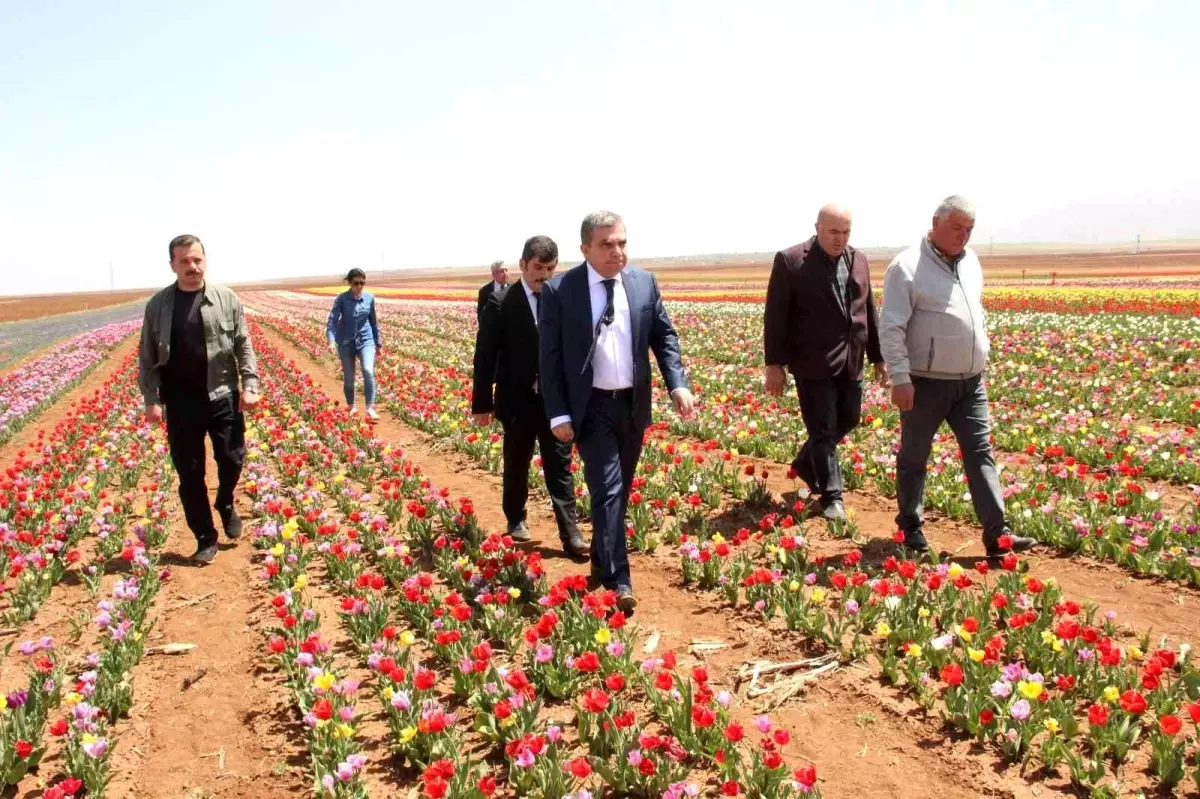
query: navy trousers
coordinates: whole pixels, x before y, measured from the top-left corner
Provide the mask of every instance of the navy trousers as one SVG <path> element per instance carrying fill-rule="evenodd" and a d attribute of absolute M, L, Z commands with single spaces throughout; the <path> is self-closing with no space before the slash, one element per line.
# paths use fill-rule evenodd
<path fill-rule="evenodd" d="M 633 422 L 633 390 L 614 393 L 595 390 L 589 402 L 585 415 L 576 432 L 578 450 L 583 461 L 585 478 L 591 500 L 593 531 L 591 541 L 591 560 L 593 576 L 608 589 L 632 588 L 628 558 L 625 517 L 632 483 L 642 447 L 643 433 Z"/>

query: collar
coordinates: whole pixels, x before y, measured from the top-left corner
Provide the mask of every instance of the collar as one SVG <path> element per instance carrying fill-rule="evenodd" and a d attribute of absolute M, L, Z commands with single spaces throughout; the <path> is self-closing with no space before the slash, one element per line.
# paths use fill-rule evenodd
<path fill-rule="evenodd" d="M 965 255 L 966 251 L 965 249 L 956 256 L 952 257 L 944 252 L 927 236 L 926 241 L 934 253 L 948 265 L 952 268 L 956 268 Z"/>
<path fill-rule="evenodd" d="M 853 264 L 853 251 L 848 244 L 844 249 L 842 253 L 836 258 L 826 252 L 820 244 L 816 236 L 812 237 L 812 247 L 818 251 L 823 257 L 827 259 L 829 263 L 836 266 L 837 262 L 841 257 L 846 257 L 848 267 Z"/>
<path fill-rule="evenodd" d="M 205 281 L 200 290 L 203 296 L 203 300 L 211 304 L 215 302 L 215 295 L 213 287 Z M 172 284 L 175 294 L 184 291 L 179 285 L 178 280 Z"/>
<path fill-rule="evenodd" d="M 536 295 L 532 289 L 524 279 L 524 276 L 520 280 L 521 285 L 523 288 L 527 297 Z"/>
<path fill-rule="evenodd" d="M 505 287 L 497 281 L 493 279 L 492 283 L 494 291 L 499 291 Z"/>
<path fill-rule="evenodd" d="M 603 282 L 606 278 L 596 271 L 594 267 L 589 262 L 585 261 L 588 277 L 589 286 L 598 284 Z M 615 276 L 616 284 L 623 285 L 623 270 Z"/>

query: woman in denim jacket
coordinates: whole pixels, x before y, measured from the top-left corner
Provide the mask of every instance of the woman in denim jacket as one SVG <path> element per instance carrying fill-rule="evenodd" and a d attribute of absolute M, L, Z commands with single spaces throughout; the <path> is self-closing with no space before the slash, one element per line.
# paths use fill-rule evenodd
<path fill-rule="evenodd" d="M 377 320 L 374 296 L 365 291 L 366 276 L 364 271 L 353 267 L 344 279 L 351 287 L 336 298 L 327 321 L 327 334 L 331 351 L 340 358 L 343 372 L 343 385 L 346 402 L 352 414 L 356 412 L 355 399 L 355 359 L 360 362 L 363 375 L 366 415 L 371 419 L 379 419 L 374 407 L 376 388 L 374 374 L 374 361 L 376 352 L 382 343 Z"/>

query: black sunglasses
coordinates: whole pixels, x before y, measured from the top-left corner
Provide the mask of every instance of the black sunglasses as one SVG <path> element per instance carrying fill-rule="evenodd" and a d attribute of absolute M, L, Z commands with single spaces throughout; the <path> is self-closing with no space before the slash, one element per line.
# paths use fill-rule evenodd
<path fill-rule="evenodd" d="M 352 286 L 361 286 L 365 285 L 365 280 L 354 280 L 350 282 Z"/>

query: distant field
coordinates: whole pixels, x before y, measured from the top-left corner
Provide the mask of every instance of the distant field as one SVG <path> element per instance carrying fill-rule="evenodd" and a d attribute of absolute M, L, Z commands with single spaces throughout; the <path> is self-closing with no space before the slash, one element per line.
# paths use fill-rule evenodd
<path fill-rule="evenodd" d="M 980 257 L 987 275 L 996 278 L 1039 280 L 1128 277 L 1167 277 L 1200 275 L 1200 249 L 1150 251 L 1137 254 L 1129 252 L 1105 253 L 1090 252 L 1062 254 L 988 254 L 985 247 L 980 249 Z M 633 260 L 656 272 L 663 286 L 683 288 L 693 284 L 723 284 L 764 285 L 769 275 L 772 261 L 767 258 L 758 261 L 731 263 L 690 263 L 683 259 L 663 259 Z M 407 273 L 392 271 L 380 275 L 368 273 L 369 284 L 375 289 L 393 287 L 415 290 L 466 290 L 476 288 L 488 280 L 488 272 L 483 267 L 474 272 L 465 269 L 417 270 Z M 345 290 L 343 285 L 327 280 L 288 281 L 285 285 L 323 293 Z M 871 251 L 869 256 L 877 280 L 881 280 L 884 268 L 897 251 Z M 564 260 L 562 268 L 576 265 L 574 258 Z M 285 284 L 279 283 L 268 287 L 283 288 Z"/>
<path fill-rule="evenodd" d="M 144 303 L 127 301 L 122 304 L 108 306 L 80 312 L 40 318 L 28 318 L 0 323 L 0 370 L 5 368 L 33 352 L 44 348 L 62 339 L 112 323 L 136 319 L 142 314 Z M 12 306 L 0 305 L 0 310 Z"/>
<path fill-rule="evenodd" d="M 152 293 L 150 289 L 125 291 L 76 293 L 0 298 L 0 323 L 31 319 L 83 311 L 92 311 L 147 299 Z"/>

